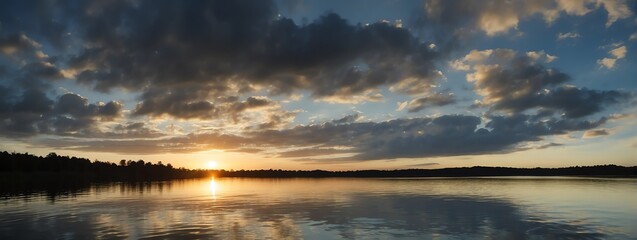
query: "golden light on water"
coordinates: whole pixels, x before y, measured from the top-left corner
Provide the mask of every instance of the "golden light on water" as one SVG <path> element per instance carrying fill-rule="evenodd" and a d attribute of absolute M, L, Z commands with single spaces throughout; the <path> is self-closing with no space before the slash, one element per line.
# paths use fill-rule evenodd
<path fill-rule="evenodd" d="M 213 199 L 216 199 L 216 194 L 218 187 L 217 183 L 215 179 L 215 177 L 212 177 L 211 181 L 210 182 L 210 187 L 209 185 L 210 189 L 211 193 L 212 193 Z"/>

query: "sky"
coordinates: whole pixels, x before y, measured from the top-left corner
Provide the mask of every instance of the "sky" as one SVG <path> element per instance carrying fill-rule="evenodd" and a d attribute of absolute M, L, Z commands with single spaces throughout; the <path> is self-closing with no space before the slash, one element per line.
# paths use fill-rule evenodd
<path fill-rule="evenodd" d="M 590 0 L 484 1 L 438 0 L 414 1 L 385 0 L 175 1 L 143 0 L 87 1 L 26 0 L 0 2 L 0 150 L 45 155 L 49 152 L 117 163 L 121 159 L 169 163 L 176 167 L 205 168 L 215 162 L 222 169 L 315 169 L 338 170 L 464 167 L 470 166 L 555 167 L 609 164 L 637 166 L 637 22 L 635 1 Z"/>

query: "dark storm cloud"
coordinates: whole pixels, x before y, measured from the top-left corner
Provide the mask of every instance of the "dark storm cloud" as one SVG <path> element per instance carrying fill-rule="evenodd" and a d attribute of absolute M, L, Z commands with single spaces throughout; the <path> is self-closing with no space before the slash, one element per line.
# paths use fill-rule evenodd
<path fill-rule="evenodd" d="M 621 91 L 612 90 L 608 91 L 590 90 L 586 88 L 566 87 L 562 87 L 556 89 L 548 94 L 549 95 L 536 101 L 540 102 L 536 105 L 548 108 L 557 109 L 563 111 L 566 117 L 573 118 L 581 117 L 602 111 L 604 107 L 624 101 L 633 98 L 633 94 Z"/>
<path fill-rule="evenodd" d="M 23 67 L 20 71 L 28 74 L 29 77 L 45 80 L 55 80 L 65 78 L 61 70 L 52 64 L 48 62 L 34 62 L 28 64 Z"/>
<path fill-rule="evenodd" d="M 470 116 L 444 116 L 432 119 L 425 125 L 402 125 L 402 134 L 396 134 L 394 126 L 386 126 L 381 137 L 371 139 L 356 148 L 360 153 L 352 158 L 363 160 L 388 159 L 410 157 L 432 157 L 500 153 L 505 153 L 526 149 L 519 144 L 534 141 L 540 141 L 543 137 L 594 128 L 604 123 L 607 120 L 603 118 L 597 121 L 552 119 L 544 121 L 531 121 L 532 116 L 524 115 L 519 115 L 512 117 L 497 116 L 491 118 L 486 124 L 486 128 L 477 127 L 481 122 L 479 118 Z"/>
<path fill-rule="evenodd" d="M 39 37 L 56 46 L 63 47 L 65 41 L 68 40 L 68 27 L 65 21 L 69 11 L 75 10 L 66 1 L 46 0 L 29 0 L 25 1 L 0 1 L 0 26 L 4 33 L 19 32 L 37 32 Z M 61 7 L 66 11 L 58 11 Z"/>
<path fill-rule="evenodd" d="M 128 122 L 121 124 L 117 124 L 112 127 L 110 132 L 102 133 L 108 138 L 153 138 L 165 136 L 166 135 L 162 133 L 157 129 L 153 128 L 142 122 Z"/>
<path fill-rule="evenodd" d="M 62 72 L 51 63 L 52 59 L 42 52 L 42 45 L 23 33 L 13 33 L 15 34 L 0 35 L 0 60 L 8 60 L 3 67 L 3 72 L 8 73 L 12 70 L 20 73 L 20 75 L 32 77 L 36 78 L 55 79 L 63 78 Z"/>
<path fill-rule="evenodd" d="M 0 35 L 0 63 L 3 63 L 0 84 L 7 86 L 18 87 L 13 90 L 18 92 L 27 91 L 44 91 L 50 89 L 53 83 L 66 77 L 62 69 L 54 64 L 59 60 L 55 57 L 50 57 L 42 51 L 42 45 L 23 33 L 15 33 L 6 35 Z"/>
<path fill-rule="evenodd" d="M 8 93 L 0 95 L 0 111 L 0 127 L 2 135 L 9 136 L 24 136 L 33 135 L 39 132 L 47 132 L 48 128 L 46 120 L 44 116 L 49 113 L 53 107 L 54 102 L 48 98 L 43 92 L 34 90 L 28 90 L 17 96 L 12 94 L 14 89 L 6 87 L 0 86 L 0 92 Z"/>
<path fill-rule="evenodd" d="M 65 94 L 54 100 L 47 97 L 47 92 L 50 92 L 53 81 L 61 80 L 65 78 L 63 71 L 55 65 L 59 60 L 54 57 L 50 57 L 42 51 L 43 46 L 24 33 L 20 32 L 0 36 L 0 60 L 7 64 L 5 73 L 0 79 L 0 87 L 2 95 L 0 99 L 0 128 L 3 136 L 22 137 L 40 134 L 49 134 L 70 135 L 85 134 L 96 131 L 96 124 L 102 120 L 113 120 L 121 116 L 122 108 L 120 103 L 113 101 L 106 103 L 89 104 L 87 99 L 75 94 Z M 26 26 L 30 19 L 22 19 Z M 2 29 L 9 31 L 13 26 L 7 27 Z M 2 18 L 2 24 L 6 23 L 6 18 Z"/>
<path fill-rule="evenodd" d="M 252 97 L 248 97 L 245 101 L 239 103 L 234 106 L 235 111 L 239 112 L 244 111 L 250 109 L 252 109 L 264 107 L 273 104 L 268 98 L 264 97 L 258 97 L 250 96 Z"/>
<path fill-rule="evenodd" d="M 357 95 L 369 94 L 380 86 L 398 83 L 408 78 L 434 83 L 436 77 L 434 64 L 439 55 L 417 39 L 408 30 L 382 22 L 364 26 L 349 22 L 337 14 L 329 13 L 306 25 L 298 25 L 289 19 L 276 16 L 277 11 L 270 1 L 107 1 L 84 1 L 72 4 L 61 4 L 51 7 L 50 12 L 41 16 L 51 16 L 60 11 L 64 17 L 58 24 L 66 24 L 63 29 L 68 30 L 72 39 L 81 43 L 66 63 L 78 82 L 89 84 L 101 91 L 119 88 L 145 92 L 141 98 L 142 103 L 135 113 L 141 115 L 168 115 L 180 118 L 206 117 L 215 116 L 214 98 L 235 90 L 250 91 L 253 86 L 269 88 L 274 93 L 289 93 L 299 89 L 310 90 L 315 98 L 329 98 L 344 101 Z M 201 87 L 213 91 L 186 98 L 175 92 Z M 43 31 L 39 26 L 27 29 L 37 36 L 56 33 Z M 157 99 L 156 91 L 171 92 L 173 96 Z M 40 20 L 37 15 L 23 21 L 35 26 Z M 40 10 L 50 2 L 29 2 Z M 168 98 L 175 103 L 162 111 Z M 15 19 L 17 14 L 13 12 L 4 18 Z M 14 27 L 17 20 L 4 20 Z M 44 41 L 60 37 L 38 37 Z"/>
<path fill-rule="evenodd" d="M 11 94 L 15 89 L 0 86 L 0 93 L 7 93 L 0 96 L 0 128 L 4 136 L 31 136 L 39 133 L 48 134 L 58 134 L 62 135 L 73 134 L 86 134 L 91 131 L 95 131 L 97 121 L 109 121 L 122 116 L 122 105 L 118 102 L 113 101 L 106 103 L 99 102 L 94 104 L 89 104 L 87 99 L 75 94 L 69 93 L 63 95 L 55 101 L 48 98 L 44 92 L 37 90 L 27 90 L 18 95 Z"/>
<path fill-rule="evenodd" d="M 591 90 L 586 88 L 580 88 L 565 84 L 570 80 L 570 76 L 554 68 L 548 68 L 538 62 L 541 59 L 551 59 L 552 56 L 542 53 L 530 52 L 525 55 L 521 55 L 511 49 L 496 49 L 494 50 L 473 51 L 460 60 L 456 61 L 452 64 L 456 69 L 474 70 L 467 75 L 467 80 L 473 84 L 476 92 L 483 97 L 482 106 L 486 106 L 494 110 L 499 110 L 515 114 L 521 113 L 530 109 L 540 109 L 545 113 L 554 112 L 561 113 L 568 118 L 580 118 L 602 111 L 606 107 L 633 98 L 632 93 L 612 90 L 606 91 Z"/>
<path fill-rule="evenodd" d="M 411 113 L 417 112 L 422 110 L 428 107 L 439 107 L 456 103 L 456 100 L 453 94 L 434 93 L 434 94 L 428 96 L 416 98 L 408 102 L 403 103 L 399 106 L 399 110 L 405 108 Z"/>
<path fill-rule="evenodd" d="M 298 158 L 312 156 L 321 156 L 337 154 L 350 153 L 355 153 L 357 152 L 353 149 L 345 149 L 325 148 L 304 148 L 306 149 L 302 149 L 287 151 L 283 152 L 277 155 L 278 157 L 287 158 Z"/>
<path fill-rule="evenodd" d="M 7 56 L 16 57 L 35 57 L 37 51 L 41 48 L 40 44 L 26 36 L 25 34 L 21 33 L 15 33 L 13 34 L 0 36 L 0 52 Z"/>
<path fill-rule="evenodd" d="M 382 85 L 396 83 L 409 77 L 419 78 L 425 81 L 433 82 L 435 68 L 433 61 L 438 54 L 430 50 L 411 35 L 408 30 L 392 26 L 387 23 L 375 23 L 368 26 L 350 25 L 346 20 L 335 14 L 327 14 L 316 21 L 306 26 L 297 26 L 291 20 L 283 19 L 274 23 L 271 37 L 265 40 L 266 44 L 266 59 L 271 59 L 273 67 L 263 68 L 268 70 L 264 75 L 273 77 L 286 75 L 295 78 L 293 85 L 311 89 L 316 97 L 340 95 L 358 94 Z"/>
<path fill-rule="evenodd" d="M 194 87 L 176 87 L 168 89 L 162 88 L 154 88 L 145 92 L 141 97 L 143 101 L 138 104 L 133 112 L 133 116 L 142 116 L 144 115 L 158 117 L 165 115 L 183 119 L 211 119 L 228 117 L 235 122 L 239 121 L 240 113 L 253 109 L 262 109 L 266 107 L 276 105 L 273 101 L 266 97 L 258 96 L 251 96 L 242 101 L 237 96 L 219 96 L 215 97 L 213 93 L 224 90 L 202 87 L 198 88 Z"/>
<path fill-rule="evenodd" d="M 57 114 L 68 114 L 75 118 L 82 118 L 99 116 L 100 117 L 113 118 L 117 117 L 121 114 L 122 106 L 119 102 L 113 102 L 113 101 L 106 103 L 89 104 L 87 99 L 79 95 L 71 93 L 68 93 L 61 96 L 58 100 L 56 104 L 54 109 Z"/>
<path fill-rule="evenodd" d="M 113 136 L 120 136 L 122 139 L 113 140 L 105 138 L 98 140 L 93 140 L 59 139 L 45 139 L 34 142 L 35 145 L 44 146 L 62 149 L 70 149 L 83 151 L 106 152 L 111 152 L 129 154 L 146 154 L 169 153 L 189 153 L 207 150 L 212 148 L 221 150 L 247 152 L 255 152 L 248 149 L 254 149 L 246 146 L 253 144 L 243 137 L 216 132 L 195 134 L 166 138 L 134 139 L 129 138 L 134 135 L 117 135 L 118 131 L 115 131 Z"/>
<path fill-rule="evenodd" d="M 26 32 L 45 42 L 79 43 L 62 65 L 68 66 L 78 82 L 89 84 L 101 91 L 122 88 L 143 92 L 133 115 L 168 116 L 187 119 L 194 118 L 210 119 L 219 116 L 217 97 L 254 90 L 254 87 L 266 87 L 273 93 L 290 93 L 298 89 L 309 90 L 314 97 L 339 102 L 379 101 L 383 97 L 376 92 L 380 86 L 404 83 L 398 92 L 426 94 L 439 76 L 434 65 L 441 56 L 406 30 L 383 21 L 365 26 L 349 22 L 337 14 L 329 13 L 307 24 L 299 25 L 284 17 L 277 17 L 277 9 L 271 1 L 138 1 L 87 1 L 79 2 L 25 1 L 25 4 L 9 4 L 7 14 L 2 18 L 3 24 L 12 25 L 6 30 L 15 34 L 5 44 L 39 49 L 39 44 L 20 32 Z M 43 68 L 30 71 L 40 77 L 62 77 L 58 68 Z M 30 9 L 37 9 L 39 13 L 32 16 L 26 13 Z M 51 26 L 55 31 L 45 31 L 44 26 Z"/>
<path fill-rule="evenodd" d="M 151 91 L 147 91 L 141 96 L 142 102 L 138 104 L 133 112 L 133 115 L 139 115 L 160 116 L 167 114 L 177 118 L 189 119 L 190 118 L 201 118 L 203 119 L 216 117 L 218 115 L 218 111 L 212 102 L 204 100 L 209 92 L 194 88 L 184 88 L 162 89 L 155 88 Z"/>
<path fill-rule="evenodd" d="M 359 113 L 355 113 L 355 114 L 345 116 L 342 118 L 331 121 L 332 123 L 337 125 L 342 124 L 347 124 L 355 122 L 361 118 L 362 117 Z"/>
<path fill-rule="evenodd" d="M 219 133 L 202 133 L 170 138 L 145 140 L 126 140 L 74 141 L 64 142 L 52 141 L 39 143 L 47 146 L 88 151 L 101 151 L 140 154 L 148 154 L 160 152 L 194 152 L 212 149 L 221 149 L 229 151 L 249 152 L 277 149 L 276 157 L 296 158 L 301 161 L 324 162 L 345 162 L 405 158 L 414 158 L 505 153 L 529 149 L 523 145 L 528 142 L 539 141 L 547 136 L 565 134 L 571 132 L 593 129 L 606 122 L 606 117 L 595 121 L 550 118 L 537 121 L 530 115 L 502 116 L 491 116 L 487 122 L 482 122 L 478 116 L 446 115 L 441 117 L 431 118 L 399 119 L 383 122 L 357 122 L 341 124 L 330 122 L 316 125 L 298 126 L 289 129 L 256 131 L 246 133 L 242 135 L 235 135 Z M 349 154 L 339 156 L 331 154 Z M 486 124 L 483 129 L 480 124 Z"/>

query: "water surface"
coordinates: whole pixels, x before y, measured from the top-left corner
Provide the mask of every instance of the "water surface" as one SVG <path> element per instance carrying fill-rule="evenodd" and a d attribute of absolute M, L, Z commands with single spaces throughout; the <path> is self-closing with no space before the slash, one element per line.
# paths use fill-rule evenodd
<path fill-rule="evenodd" d="M 637 179 L 566 178 L 560 177 L 531 178 L 527 177 L 491 178 L 359 179 L 243 179 L 239 178 L 203 179 L 133 184 L 119 183 L 96 185 L 63 193 L 50 191 L 39 194 L 7 195 L 0 199 L 0 239 L 118 239 L 122 238 L 237 239 L 384 239 L 390 238 L 425 239 L 637 239 Z"/>

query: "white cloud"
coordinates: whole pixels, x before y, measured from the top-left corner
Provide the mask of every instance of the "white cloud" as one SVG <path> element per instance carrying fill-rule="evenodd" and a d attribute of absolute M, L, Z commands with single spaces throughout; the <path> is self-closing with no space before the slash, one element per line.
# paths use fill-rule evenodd
<path fill-rule="evenodd" d="M 620 59 L 624 58 L 627 52 L 627 50 L 626 46 L 623 46 L 616 48 L 610 51 L 609 53 L 614 56 L 615 56 L 616 59 Z"/>
<path fill-rule="evenodd" d="M 569 32 L 565 33 L 559 33 L 558 36 L 558 40 L 562 40 L 572 38 L 578 38 L 580 37 L 579 33 L 573 32 Z"/>
<path fill-rule="evenodd" d="M 470 66 L 464 62 L 460 60 L 456 60 L 449 62 L 449 64 L 453 69 L 461 71 L 468 71 L 470 70 Z"/>
<path fill-rule="evenodd" d="M 579 0 L 555 0 L 558 5 L 558 9 L 562 10 L 568 14 L 571 15 L 575 15 L 580 16 L 584 15 L 588 13 L 592 10 L 587 7 L 587 1 Z"/>
<path fill-rule="evenodd" d="M 541 1 L 515 0 L 503 0 L 495 2 L 487 3 L 483 1 L 469 1 L 458 4 L 452 1 L 436 0 L 429 0 L 425 5 L 425 9 L 429 17 L 443 19 L 472 18 L 469 22 L 477 27 L 487 35 L 492 36 L 505 33 L 512 29 L 517 29 L 521 21 L 536 16 L 541 16 L 547 24 L 551 24 L 563 14 L 573 16 L 583 16 L 600 9 L 604 9 L 608 14 L 605 26 L 609 27 L 618 20 L 630 17 L 632 14 L 626 0 L 545 0 Z M 456 20 L 449 20 L 450 23 Z"/>
<path fill-rule="evenodd" d="M 598 60 L 597 63 L 608 69 L 613 69 L 616 62 L 617 59 L 611 58 L 605 58 Z"/>
<path fill-rule="evenodd" d="M 621 19 L 631 17 L 632 13 L 628 7 L 626 1 L 612 0 L 596 0 L 596 6 L 603 5 L 606 10 L 608 14 L 608 18 L 606 23 L 606 27 L 608 27 L 618 20 Z"/>
<path fill-rule="evenodd" d="M 629 40 L 633 41 L 631 40 L 637 40 L 637 33 L 632 33 L 634 34 L 630 35 Z"/>
<path fill-rule="evenodd" d="M 535 61 L 542 61 L 542 60 L 548 63 L 552 62 L 558 58 L 559 57 L 548 54 L 545 53 L 544 50 L 540 50 L 542 51 L 530 51 L 526 53 L 527 56 Z"/>
<path fill-rule="evenodd" d="M 372 90 L 368 90 L 361 94 L 352 95 L 348 96 L 328 96 L 316 99 L 314 100 L 317 102 L 323 102 L 335 104 L 359 104 L 367 102 L 384 102 L 384 96 L 380 93 Z"/>
<path fill-rule="evenodd" d="M 548 63 L 552 62 L 558 58 L 557 56 L 549 55 L 551 54 L 546 54 L 546 62 Z"/>
<path fill-rule="evenodd" d="M 616 47 L 608 52 L 608 53 L 613 56 L 611 58 L 605 57 L 607 58 L 600 59 L 596 62 L 602 66 L 599 67 L 605 67 L 608 69 L 612 69 L 614 68 L 617 61 L 617 60 L 622 59 L 626 56 L 627 50 L 626 46 L 622 46 L 624 45 L 619 46 L 615 45 Z"/>

